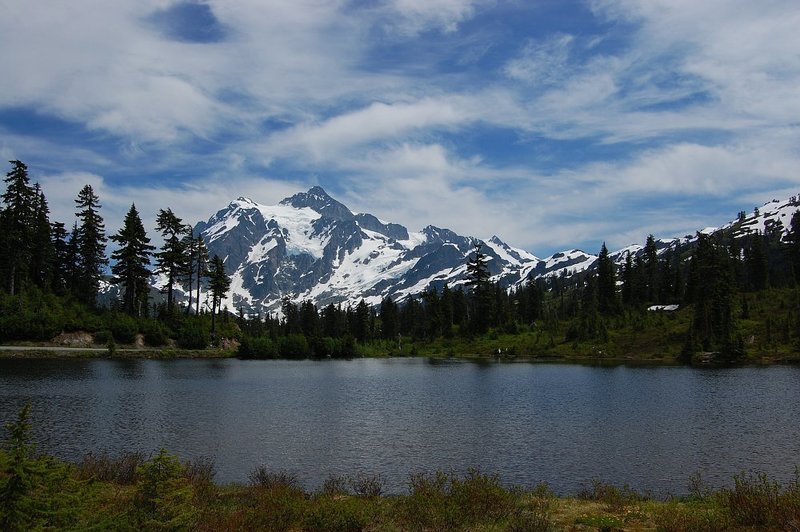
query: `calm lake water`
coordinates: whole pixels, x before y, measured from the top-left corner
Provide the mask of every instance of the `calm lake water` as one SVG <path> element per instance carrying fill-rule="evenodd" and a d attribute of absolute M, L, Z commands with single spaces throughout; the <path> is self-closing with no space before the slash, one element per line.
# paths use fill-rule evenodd
<path fill-rule="evenodd" d="M 11 421 L 26 400 L 32 403 L 33 432 L 40 450 L 75 461 L 90 451 L 151 453 L 163 447 L 185 459 L 213 457 L 219 481 L 246 481 L 248 473 L 258 464 L 293 472 L 312 490 L 330 474 L 381 473 L 391 492 L 404 492 L 409 473 L 436 470 L 463 472 L 472 465 L 499 474 L 506 483 L 530 486 L 545 480 L 559 493 L 575 493 L 595 478 L 657 493 L 685 493 L 688 477 L 698 471 L 715 486 L 730 484 L 732 475 L 746 468 L 766 472 L 784 481 L 790 479 L 800 461 L 800 367 L 718 369 L 599 367 L 573 365 L 437 362 L 415 359 L 346 361 L 132 360 L 0 360 L 0 420 Z"/>

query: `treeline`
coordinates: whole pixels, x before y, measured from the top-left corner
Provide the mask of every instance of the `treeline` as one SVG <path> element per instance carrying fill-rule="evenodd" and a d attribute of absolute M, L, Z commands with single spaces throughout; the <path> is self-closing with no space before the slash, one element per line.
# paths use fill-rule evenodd
<path fill-rule="evenodd" d="M 663 249 L 651 234 L 640 251 L 613 260 L 604 243 L 594 266 L 582 273 L 529 280 L 520 287 L 508 289 L 490 280 L 486 256 L 477 244 L 467 266 L 467 282 L 455 287 L 431 288 L 398 303 L 386 297 L 374 308 L 362 301 L 354 307 L 329 305 L 319 309 L 311 300 L 297 304 L 284 299 L 281 317 L 254 315 L 239 321 L 243 336 L 239 355 L 250 358 L 325 357 L 348 357 L 370 351 L 360 346 L 376 346 L 374 352 L 384 354 L 415 354 L 417 346 L 432 342 L 448 345 L 462 340 L 461 346 L 480 338 L 529 333 L 544 338 L 541 349 L 551 349 L 563 343 L 601 345 L 608 343 L 610 336 L 657 326 L 650 318 L 650 307 L 673 305 L 691 311 L 687 326 L 681 333 L 679 359 L 687 362 L 704 353 L 721 363 L 743 361 L 747 346 L 738 322 L 749 317 L 748 296 L 769 289 L 786 289 L 796 286 L 800 272 L 800 214 L 795 213 L 788 231 L 778 224 L 768 225 L 767 230 L 734 237 L 737 226 L 727 231 L 698 235 L 692 242 L 672 243 Z M 785 309 L 783 320 L 786 340 L 800 342 L 800 308 Z"/>
<path fill-rule="evenodd" d="M 50 212 L 44 192 L 38 183 L 30 184 L 27 165 L 16 159 L 4 180 L 6 187 L 0 208 L 0 315 L 0 340 L 48 340 L 61 331 L 88 330 L 127 344 L 137 333 L 143 333 L 152 345 L 162 345 L 170 335 L 196 347 L 204 347 L 203 338 L 214 339 L 221 302 L 229 291 L 230 281 L 219 256 L 209 257 L 202 238 L 169 209 L 159 211 L 155 224 L 164 242 L 158 250 L 151 245 L 136 207 L 132 204 L 118 232 L 107 237 L 99 198 L 88 183 L 80 190 L 75 201 L 75 218 L 68 232 L 64 222 L 50 220 Z M 110 283 L 118 286 L 121 297 L 107 309 L 99 309 L 97 302 L 101 285 L 104 281 L 110 263 Z M 156 274 L 165 275 L 166 302 L 150 306 L 150 278 Z M 172 291 L 179 285 L 189 294 L 188 305 L 181 311 L 176 304 Z M 210 309 L 200 309 L 201 286 L 210 297 Z M 109 258 L 106 252 L 109 240 L 117 246 Z"/>

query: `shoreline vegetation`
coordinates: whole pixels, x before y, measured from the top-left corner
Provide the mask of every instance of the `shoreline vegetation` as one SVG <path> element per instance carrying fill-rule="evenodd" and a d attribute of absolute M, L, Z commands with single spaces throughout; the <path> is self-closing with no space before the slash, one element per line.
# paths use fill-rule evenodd
<path fill-rule="evenodd" d="M 482 530 L 503 531 L 610 530 L 706 531 L 740 529 L 795 530 L 800 524 L 800 470 L 796 469 L 794 479 L 783 485 L 763 474 L 744 472 L 734 477 L 730 487 L 716 489 L 707 485 L 699 474 L 688 478 L 687 494 L 659 499 L 626 486 L 618 487 L 595 480 L 575 495 L 557 495 L 544 483 L 526 488 L 506 486 L 498 476 L 471 469 L 462 474 L 441 472 L 411 474 L 403 494 L 385 494 L 385 479 L 378 474 L 360 473 L 350 476 L 330 477 L 315 491 L 307 491 L 292 473 L 259 466 L 250 471 L 247 483 L 215 484 L 213 459 L 184 462 L 164 450 L 148 457 L 134 452 L 117 456 L 89 454 L 75 464 L 37 453 L 29 438 L 28 406 L 23 407 L 15 422 L 6 423 L 8 437 L 0 455 L 0 526 L 4 530 L 60 529 L 145 530 L 273 530 L 328 531 Z"/>

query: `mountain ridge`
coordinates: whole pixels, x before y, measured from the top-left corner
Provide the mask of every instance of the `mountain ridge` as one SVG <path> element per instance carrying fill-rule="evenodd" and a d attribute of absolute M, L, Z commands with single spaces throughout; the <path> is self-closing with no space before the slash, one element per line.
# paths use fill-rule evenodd
<path fill-rule="evenodd" d="M 223 258 L 232 281 L 229 301 L 232 307 L 249 312 L 277 312 L 285 297 L 296 303 L 309 299 L 319 306 L 334 304 L 352 305 L 363 299 L 370 305 L 378 305 L 384 296 L 400 302 L 429 288 L 457 287 L 466 282 L 466 264 L 478 243 L 486 256 L 492 279 L 508 289 L 535 278 L 577 274 L 593 267 L 598 256 L 579 249 L 564 250 L 543 258 L 508 244 L 496 235 L 487 240 L 460 235 L 449 229 L 428 225 L 416 233 L 400 224 L 386 222 L 369 213 L 356 213 L 332 197 L 322 187 L 316 186 L 286 198 L 275 205 L 264 205 L 242 196 L 194 227 L 195 233 L 202 235 L 211 253 Z M 785 230 L 799 204 L 794 195 L 788 201 L 769 201 L 749 215 L 742 212 L 737 219 L 713 230 L 730 230 L 739 235 L 758 230 Z M 634 244 L 610 253 L 617 265 L 623 264 L 628 256 L 640 253 L 643 246 Z M 693 234 L 682 237 L 656 240 L 659 252 L 693 240 Z"/>

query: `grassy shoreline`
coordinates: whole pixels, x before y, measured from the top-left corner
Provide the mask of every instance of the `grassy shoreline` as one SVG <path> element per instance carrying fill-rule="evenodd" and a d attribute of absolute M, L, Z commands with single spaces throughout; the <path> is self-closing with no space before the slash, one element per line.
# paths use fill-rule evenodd
<path fill-rule="evenodd" d="M 126 530 L 155 529 L 208 531 L 225 530 L 373 531 L 438 530 L 525 531 L 578 530 L 653 530 L 676 531 L 750 529 L 787 530 L 800 524 L 800 475 L 784 486 L 763 475 L 744 473 L 736 476 L 732 487 L 716 490 L 707 487 L 698 476 L 688 479 L 689 495 L 658 500 L 625 486 L 619 487 L 596 481 L 576 495 L 558 497 L 544 484 L 526 489 L 506 487 L 498 476 L 472 469 L 461 475 L 439 472 L 411 475 L 404 494 L 385 495 L 381 476 L 364 474 L 329 478 L 318 491 L 306 491 L 292 474 L 258 467 L 251 472 L 248 484 L 215 484 L 212 461 L 184 462 L 164 451 L 147 459 L 137 454 L 119 456 L 87 455 L 80 463 L 71 464 L 49 457 L 26 454 L 21 457 L 13 446 L 8 452 L 0 450 L 0 489 L 5 487 L 23 471 L 26 489 L 0 504 L 0 520 L 12 515 L 17 529 L 103 529 Z M 14 509 L 25 508 L 23 513 L 13 513 Z"/>

